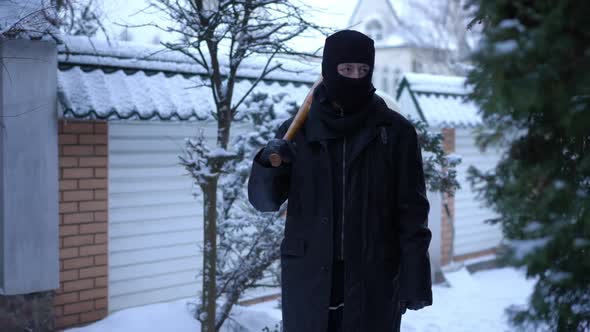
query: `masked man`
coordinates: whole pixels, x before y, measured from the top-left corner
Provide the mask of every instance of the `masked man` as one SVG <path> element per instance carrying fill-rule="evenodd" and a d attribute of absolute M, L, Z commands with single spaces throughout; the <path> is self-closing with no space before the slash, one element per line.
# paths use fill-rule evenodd
<path fill-rule="evenodd" d="M 249 200 L 259 211 L 276 211 L 287 198 L 288 205 L 284 236 L 281 246 L 281 267 L 283 326 L 285 332 L 374 332 L 399 331 L 401 316 L 407 308 L 416 310 L 432 304 L 431 280 L 428 250 L 431 234 L 427 226 L 429 204 L 426 197 L 421 152 L 415 129 L 404 117 L 389 109 L 371 84 L 375 53 L 373 40 L 358 31 L 344 30 L 329 36 L 325 42 L 322 65 L 323 83 L 316 88 L 308 118 L 292 142 L 281 139 L 293 119 L 288 120 L 278 130 L 275 137 L 254 158 L 249 185 Z M 268 157 L 277 152 L 284 161 L 280 167 L 272 168 Z"/>

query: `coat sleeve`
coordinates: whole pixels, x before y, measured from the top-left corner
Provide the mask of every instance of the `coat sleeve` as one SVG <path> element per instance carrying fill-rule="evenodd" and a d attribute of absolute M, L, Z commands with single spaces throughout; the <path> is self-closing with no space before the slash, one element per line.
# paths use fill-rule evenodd
<path fill-rule="evenodd" d="M 396 155 L 398 161 L 397 184 L 397 210 L 400 250 L 400 300 L 407 301 L 423 302 L 427 305 L 432 305 L 431 270 L 428 249 L 431 238 L 431 232 L 428 227 L 428 215 L 430 206 L 426 196 L 425 182 L 420 145 L 415 128 L 408 122 L 402 128 Z"/>
<path fill-rule="evenodd" d="M 260 212 L 278 211 L 280 207 L 287 199 L 290 185 L 291 164 L 283 164 L 276 168 L 271 166 L 266 162 L 260 160 L 262 149 L 260 149 L 253 160 L 251 171 L 248 183 L 248 195 L 250 203 Z M 292 118 L 282 124 L 275 133 L 275 137 L 282 138 L 286 132 L 292 120 Z"/>

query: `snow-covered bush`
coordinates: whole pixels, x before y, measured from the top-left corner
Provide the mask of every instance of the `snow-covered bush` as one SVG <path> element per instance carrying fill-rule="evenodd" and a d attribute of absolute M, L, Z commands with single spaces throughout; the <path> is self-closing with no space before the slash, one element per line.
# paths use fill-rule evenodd
<path fill-rule="evenodd" d="M 295 104 L 291 104 L 290 110 L 275 111 L 275 105 L 286 105 L 282 102 L 287 97 L 283 94 L 273 96 L 257 93 L 252 95 L 245 101 L 243 114 L 239 118 L 249 129 L 247 133 L 235 137 L 230 144 L 230 150 L 209 150 L 202 135 L 186 140 L 185 155 L 180 158 L 182 164 L 190 173 L 195 183 L 201 185 L 218 174 L 212 172 L 212 164 L 224 160 L 223 167 L 218 171 L 225 176 L 219 178 L 217 190 L 217 231 L 216 300 L 218 304 L 216 321 L 223 322 L 230 318 L 230 311 L 246 290 L 258 287 L 271 287 L 280 285 L 278 266 L 279 250 L 284 225 L 281 217 L 285 212 L 285 206 L 279 212 L 265 213 L 259 212 L 252 207 L 247 198 L 246 185 L 254 154 L 270 140 L 279 124 L 286 119 L 290 111 L 296 110 Z M 198 304 L 195 315 L 202 320 L 206 319 L 202 305 Z"/>

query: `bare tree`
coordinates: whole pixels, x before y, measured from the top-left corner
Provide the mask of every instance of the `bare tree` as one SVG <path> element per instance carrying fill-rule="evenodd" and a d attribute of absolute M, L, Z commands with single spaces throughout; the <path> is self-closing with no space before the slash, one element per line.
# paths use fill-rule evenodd
<path fill-rule="evenodd" d="M 49 35 L 56 39 L 59 32 L 52 23 L 56 15 L 56 7 L 49 4 L 45 4 L 41 0 L 24 2 L 15 0 L 6 0 L 0 8 L 2 16 L 2 21 L 0 21 L 0 39 L 22 38 L 39 39 Z"/>
<path fill-rule="evenodd" d="M 283 231 L 282 215 L 286 212 L 286 204 L 276 213 L 260 213 L 249 204 L 245 185 L 248 179 L 252 156 L 269 140 L 273 138 L 276 127 L 286 118 L 277 116 L 276 105 L 286 98 L 284 93 L 271 96 L 267 94 L 255 93 L 244 102 L 248 110 L 241 118 L 254 129 L 233 138 L 231 144 L 234 158 L 224 166 L 225 175 L 219 182 L 218 222 L 217 227 L 218 242 L 217 247 L 217 289 L 216 294 L 218 306 L 216 324 L 218 329 L 228 318 L 232 324 L 240 324 L 230 316 L 231 310 L 246 290 L 261 287 L 276 287 L 280 285 L 279 277 L 280 273 L 277 262 L 280 256 L 279 248 Z M 203 157 L 206 150 L 204 137 L 199 136 L 187 139 L 185 155 L 181 157 L 181 163 L 190 173 L 193 179 L 198 183 L 203 171 L 202 167 L 206 162 Z M 294 103 L 289 103 L 289 108 L 294 112 L 296 108 Z M 203 313 L 197 308 L 196 315 L 198 316 Z"/>
<path fill-rule="evenodd" d="M 103 13 L 100 0 L 51 0 L 51 4 L 56 8 L 58 15 L 54 23 L 61 31 L 69 35 L 83 36 L 87 36 L 91 37 L 96 35 L 98 31 L 102 31 L 106 37 L 108 36 L 103 23 L 104 19 L 104 13 Z"/>
<path fill-rule="evenodd" d="M 207 73 L 205 85 L 210 91 L 215 107 L 211 112 L 217 123 L 216 148 L 208 148 L 203 140 L 193 148 L 193 176 L 203 192 L 204 235 L 203 252 L 203 281 L 200 303 L 196 316 L 201 323 L 203 332 L 218 331 L 227 317 L 228 309 L 224 308 L 221 313 L 217 312 L 218 289 L 217 285 L 218 243 L 218 222 L 223 223 L 225 215 L 218 213 L 218 185 L 227 165 L 236 158 L 236 154 L 227 150 L 230 139 L 231 125 L 238 111 L 258 84 L 273 72 L 285 70 L 277 59 L 280 55 L 299 56 L 314 56 L 294 49 L 288 45 L 290 41 L 310 30 L 323 31 L 321 27 L 307 20 L 309 7 L 296 1 L 284 0 L 152 0 L 149 6 L 166 14 L 172 24 L 165 27 L 154 25 L 167 32 L 179 36 L 175 42 L 161 42 L 167 49 L 181 53 L 190 58 Z M 257 63 L 258 70 L 249 89 L 237 97 L 234 90 L 240 70 L 249 59 Z"/>
<path fill-rule="evenodd" d="M 2 6 L 4 16 L 0 26 L 0 38 L 26 38 L 37 39 L 49 36 L 56 41 L 60 41 L 60 32 L 71 35 L 95 36 L 97 32 L 102 31 L 108 37 L 103 22 L 103 16 L 101 8 L 97 0 L 35 0 L 27 1 L 7 0 Z"/>
<path fill-rule="evenodd" d="M 480 26 L 476 23 L 474 11 L 469 5 L 469 0 L 406 0 L 398 3 L 394 11 L 394 17 L 399 33 L 413 44 L 419 47 L 433 49 L 435 60 L 442 62 L 453 72 L 464 73 L 464 64 L 475 45 L 479 36 Z"/>

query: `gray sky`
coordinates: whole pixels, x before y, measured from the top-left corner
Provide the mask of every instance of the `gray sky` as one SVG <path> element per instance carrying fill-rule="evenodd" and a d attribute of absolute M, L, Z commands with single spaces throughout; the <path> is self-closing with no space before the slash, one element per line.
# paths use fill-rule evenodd
<path fill-rule="evenodd" d="M 153 22 L 163 25 L 166 23 L 166 18 L 160 13 L 154 13 L 152 8 L 149 13 L 140 11 L 147 7 L 148 0 L 128 0 L 124 1 L 116 0 L 102 0 L 106 19 L 105 23 L 111 35 L 118 35 L 124 29 L 116 24 L 124 24 L 135 25 Z M 331 28 L 340 29 L 346 27 L 349 18 L 358 0 L 298 0 L 318 10 L 313 15 L 318 23 Z M 151 27 L 143 27 L 141 28 L 133 28 L 129 30 L 134 41 L 145 43 L 150 43 L 156 35 L 163 40 L 167 39 L 163 32 Z M 294 46 L 307 50 L 317 49 L 323 45 L 323 36 L 303 38 L 296 41 Z"/>

